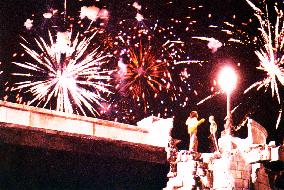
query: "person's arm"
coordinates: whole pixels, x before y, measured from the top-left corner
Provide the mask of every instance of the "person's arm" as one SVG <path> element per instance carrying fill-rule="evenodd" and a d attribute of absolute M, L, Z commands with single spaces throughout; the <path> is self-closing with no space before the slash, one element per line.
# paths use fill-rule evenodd
<path fill-rule="evenodd" d="M 197 124 L 197 126 L 198 126 L 204 122 L 205 122 L 205 119 L 203 118 L 199 120 Z"/>

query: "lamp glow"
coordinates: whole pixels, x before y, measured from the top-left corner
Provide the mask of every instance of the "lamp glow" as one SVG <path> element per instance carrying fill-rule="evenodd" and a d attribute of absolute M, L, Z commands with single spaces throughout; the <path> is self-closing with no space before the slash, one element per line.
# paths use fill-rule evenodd
<path fill-rule="evenodd" d="M 221 70 L 221 71 L 218 78 L 218 83 L 222 89 L 222 90 L 228 94 L 229 94 L 235 89 L 237 81 L 237 76 L 235 72 L 232 68 L 228 67 L 226 67 Z"/>
<path fill-rule="evenodd" d="M 232 68 L 228 67 L 224 67 L 221 71 L 218 77 L 218 82 L 223 91 L 226 93 L 227 99 L 227 115 L 226 124 L 224 125 L 225 129 L 225 134 L 230 135 L 231 135 L 232 125 L 232 119 L 230 105 L 230 97 L 233 90 L 235 89 L 237 81 L 237 76 L 235 72 Z"/>

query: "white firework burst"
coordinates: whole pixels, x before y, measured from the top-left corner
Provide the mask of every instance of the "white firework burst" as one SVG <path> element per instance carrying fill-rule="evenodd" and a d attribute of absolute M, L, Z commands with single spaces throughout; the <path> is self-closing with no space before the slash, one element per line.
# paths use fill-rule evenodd
<path fill-rule="evenodd" d="M 277 79 L 281 85 L 284 85 L 284 67 L 283 69 L 284 63 L 284 18 L 282 10 L 278 10 L 275 5 L 275 10 L 277 15 L 275 25 L 272 24 L 269 20 L 268 9 L 264 12 L 256 6 L 250 1 L 246 0 L 250 6 L 254 9 L 255 13 L 260 25 L 258 29 L 261 34 L 257 39 L 257 40 L 261 45 L 255 52 L 261 64 L 256 68 L 263 71 L 268 75 L 262 80 L 256 82 L 249 87 L 245 92 L 245 93 L 256 86 L 258 90 L 263 87 L 267 88 L 266 89 L 270 86 L 272 93 L 272 98 L 276 93 L 279 104 L 280 102 L 280 97 L 278 89 L 278 84 Z"/>
<path fill-rule="evenodd" d="M 99 50 L 101 47 L 91 48 L 91 42 L 97 33 L 95 33 L 89 37 L 82 37 L 81 40 L 78 32 L 73 39 L 71 32 L 58 32 L 56 41 L 54 41 L 51 32 L 49 32 L 49 41 L 45 41 L 42 37 L 35 38 L 36 46 L 37 50 L 28 47 L 29 42 L 23 38 L 25 42 L 20 44 L 24 49 L 32 58 L 33 62 L 26 62 L 22 63 L 18 62 L 12 62 L 25 70 L 23 72 L 13 73 L 13 75 L 25 77 L 23 81 L 16 83 L 14 90 L 23 90 L 31 92 L 33 96 L 28 105 L 37 104 L 35 105 L 44 107 L 56 101 L 56 110 L 71 113 L 79 113 L 79 109 L 86 116 L 86 109 L 90 111 L 93 114 L 99 114 L 95 106 L 101 106 L 100 102 L 106 100 L 102 97 L 102 93 L 107 94 L 112 93 L 110 89 L 112 87 L 109 83 L 110 79 L 111 70 L 102 69 L 102 66 L 107 63 L 110 56 Z"/>

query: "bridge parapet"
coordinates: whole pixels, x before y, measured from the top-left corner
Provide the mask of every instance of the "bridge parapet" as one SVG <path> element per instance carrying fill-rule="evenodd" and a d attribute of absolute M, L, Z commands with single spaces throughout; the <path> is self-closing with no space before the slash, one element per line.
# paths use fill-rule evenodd
<path fill-rule="evenodd" d="M 169 129 L 172 127 L 172 118 L 165 120 L 160 118 L 154 123 L 147 123 L 148 126 L 142 125 L 138 126 L 126 124 L 110 121 L 71 114 L 24 105 L 4 101 L 0 101 L 0 122 L 6 123 L 17 124 L 22 126 L 46 129 L 66 132 L 99 137 L 115 140 L 127 141 L 127 142 L 143 144 L 161 147 L 167 146 L 168 134 Z"/>

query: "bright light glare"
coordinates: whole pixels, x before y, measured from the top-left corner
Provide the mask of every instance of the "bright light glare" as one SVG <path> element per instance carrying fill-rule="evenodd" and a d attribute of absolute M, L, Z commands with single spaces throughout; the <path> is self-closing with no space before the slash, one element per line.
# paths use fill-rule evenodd
<path fill-rule="evenodd" d="M 221 86 L 222 90 L 226 92 L 226 93 L 230 93 L 235 89 L 237 81 L 237 76 L 235 72 L 232 68 L 228 67 L 224 67 L 219 74 L 218 79 L 218 84 Z"/>

